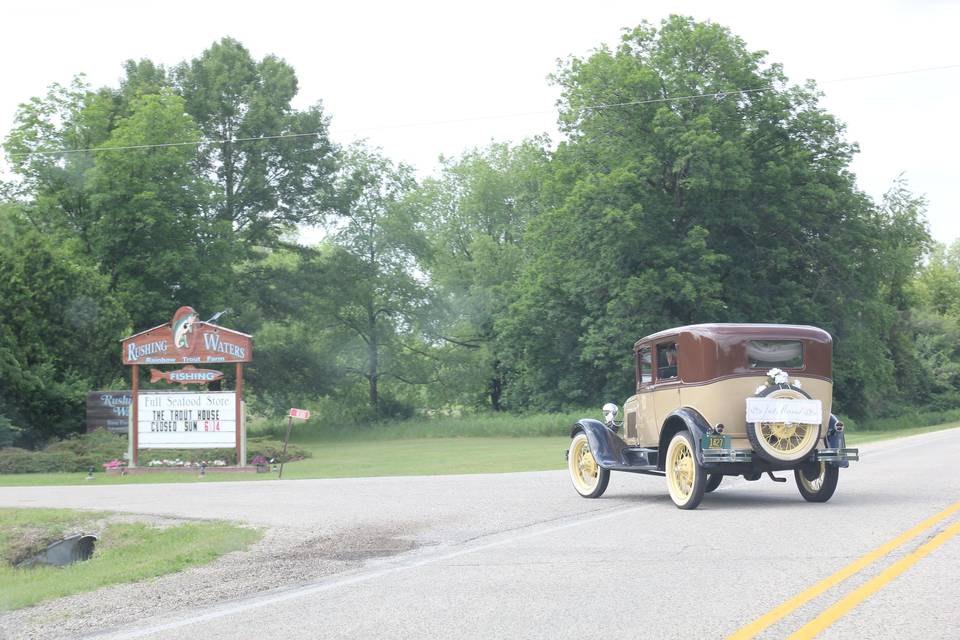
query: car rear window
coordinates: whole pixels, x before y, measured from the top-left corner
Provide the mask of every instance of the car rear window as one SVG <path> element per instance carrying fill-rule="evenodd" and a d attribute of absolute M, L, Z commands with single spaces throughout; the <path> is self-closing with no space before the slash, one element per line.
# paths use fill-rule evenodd
<path fill-rule="evenodd" d="M 801 368 L 803 364 L 803 344 L 799 341 L 775 340 L 752 340 L 747 343 L 747 349 L 748 364 L 750 368 Z"/>

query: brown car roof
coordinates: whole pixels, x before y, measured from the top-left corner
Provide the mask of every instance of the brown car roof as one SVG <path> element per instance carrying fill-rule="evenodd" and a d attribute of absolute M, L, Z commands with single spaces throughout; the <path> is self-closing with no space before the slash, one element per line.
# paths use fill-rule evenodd
<path fill-rule="evenodd" d="M 827 344 L 832 344 L 832 339 L 829 333 L 819 328 L 807 325 L 728 323 L 714 323 L 688 325 L 669 329 L 652 334 L 640 339 L 635 343 L 634 348 L 638 347 L 641 343 L 655 342 L 662 338 L 686 333 L 709 338 L 716 342 L 722 343 L 735 337 L 752 338 L 760 336 L 772 339 L 798 339 Z"/>

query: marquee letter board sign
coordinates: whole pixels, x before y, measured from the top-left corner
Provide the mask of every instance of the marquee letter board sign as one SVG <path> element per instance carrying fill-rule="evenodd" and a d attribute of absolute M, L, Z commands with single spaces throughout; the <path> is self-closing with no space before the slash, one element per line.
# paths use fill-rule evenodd
<path fill-rule="evenodd" d="M 182 449 L 201 448 L 234 448 L 237 424 L 236 407 L 236 394 L 232 392 L 187 393 L 183 392 L 141 392 L 138 396 L 138 439 L 140 448 Z"/>

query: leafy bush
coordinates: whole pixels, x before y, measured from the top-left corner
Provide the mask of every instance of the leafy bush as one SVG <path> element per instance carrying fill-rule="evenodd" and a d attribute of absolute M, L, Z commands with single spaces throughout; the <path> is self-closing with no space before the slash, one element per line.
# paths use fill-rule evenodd
<path fill-rule="evenodd" d="M 76 461 L 70 454 L 62 452 L 37 452 L 11 447 L 0 449 L 0 473 L 5 474 L 65 472 L 78 471 Z"/>
<path fill-rule="evenodd" d="M 262 456 L 268 460 L 272 459 L 276 462 L 289 462 L 306 458 L 312 456 L 309 451 L 292 443 L 288 444 L 286 456 L 283 455 L 283 441 L 268 440 L 257 438 L 248 439 L 247 456 L 252 459 L 257 456 Z"/>

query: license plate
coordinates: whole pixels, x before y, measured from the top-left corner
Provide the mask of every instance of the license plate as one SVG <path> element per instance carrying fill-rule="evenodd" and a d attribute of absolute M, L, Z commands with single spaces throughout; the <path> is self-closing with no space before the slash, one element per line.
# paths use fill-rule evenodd
<path fill-rule="evenodd" d="M 730 437 L 723 435 L 714 435 L 704 434 L 702 437 L 702 448 L 709 449 L 730 449 Z"/>

